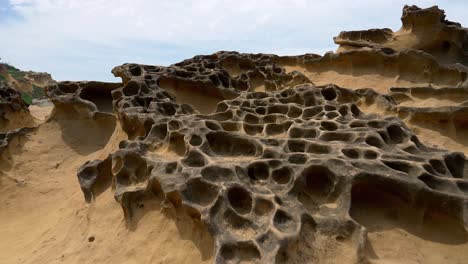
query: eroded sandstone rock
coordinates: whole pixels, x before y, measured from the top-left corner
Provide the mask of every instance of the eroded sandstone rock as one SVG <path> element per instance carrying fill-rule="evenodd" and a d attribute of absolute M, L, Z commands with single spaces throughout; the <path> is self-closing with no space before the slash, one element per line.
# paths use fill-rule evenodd
<path fill-rule="evenodd" d="M 20 93 L 16 90 L 10 87 L 4 82 L 0 82 L 0 132 L 6 132 L 9 130 L 20 128 L 32 122 L 32 118 L 29 113 L 28 106 L 23 100 Z M 19 125 L 14 124 L 16 123 Z"/>
<path fill-rule="evenodd" d="M 404 121 L 411 125 L 432 122 L 441 129 L 450 128 L 461 144 L 466 130 L 466 86 L 467 68 L 463 65 L 464 29 L 459 25 L 445 20 L 443 11 L 435 8 L 404 7 L 402 31 L 395 33 L 388 29 L 342 33 L 335 41 L 343 46 L 338 52 L 324 55 L 280 56 L 265 54 L 242 54 L 235 52 L 222 52 L 193 58 L 167 67 L 135 64 L 126 64 L 114 68 L 113 73 L 124 80 L 122 84 L 91 82 L 64 82 L 48 87 L 47 94 L 55 105 L 53 119 L 93 120 L 93 124 L 104 118 L 117 122 L 127 136 L 108 157 L 85 162 L 78 170 L 78 180 L 87 202 L 92 202 L 111 186 L 129 228 L 135 228 L 148 202 L 161 201 L 162 211 L 174 209 L 189 216 L 193 222 L 206 227 L 214 238 L 213 261 L 219 263 L 255 262 L 260 263 L 322 263 L 332 260 L 338 263 L 366 262 L 375 257 L 369 251 L 369 233 L 384 230 L 379 220 L 391 221 L 392 225 L 424 239 L 455 244 L 467 244 L 468 238 L 468 161 L 462 152 L 443 150 L 423 143 Z M 439 100 L 447 98 L 447 105 L 428 105 L 428 95 Z M 444 42 L 451 43 L 448 51 L 444 49 Z M 403 42 L 404 38 L 420 42 Z M 378 113 L 369 110 L 384 109 Z"/>
<path fill-rule="evenodd" d="M 156 67 L 128 64 L 115 68 L 114 73 L 124 78 L 125 86 L 113 90 L 114 109 L 130 140 L 121 141 L 120 148 L 103 161 L 97 160 L 86 163 L 80 168 L 78 176 L 87 201 L 92 201 L 99 193 L 100 186 L 114 185 L 116 199 L 121 205 L 126 219 L 130 223 L 135 212 L 149 199 L 163 198 L 164 206 L 182 209 L 196 221 L 207 225 L 215 240 L 215 261 L 219 263 L 249 261 L 266 263 L 299 262 L 304 259 L 322 261 L 326 259 L 326 252 L 337 255 L 346 248 L 346 257 L 351 263 L 365 260 L 366 230 L 353 214 L 357 214 L 369 199 L 378 198 L 375 206 L 387 208 L 392 203 L 396 214 L 410 211 L 414 229 L 428 215 L 437 212 L 454 223 L 454 229 L 446 232 L 465 232 L 468 222 L 467 178 L 467 162 L 464 154 L 427 147 L 397 118 L 362 113 L 355 103 L 359 98 L 379 98 L 392 104 L 392 97 L 385 98 L 369 90 L 352 91 L 331 85 L 316 87 L 306 77 L 303 84 L 291 84 L 292 76 L 284 73 L 284 69 L 274 70 L 280 57 L 265 55 L 263 61 L 261 55 L 219 53 L 210 56 L 198 57 L 170 67 Z M 215 112 L 204 113 L 196 108 L 198 102 L 178 101 L 181 90 L 188 90 L 192 87 L 217 101 Z M 264 63 L 270 64 L 272 75 L 262 73 L 263 82 L 272 82 L 265 91 L 256 91 L 249 73 L 265 68 Z M 221 62 L 226 55 L 231 56 L 230 70 L 237 69 L 238 76 L 232 76 Z M 251 66 L 242 69 L 240 62 Z"/>
<path fill-rule="evenodd" d="M 119 83 L 108 83 L 91 81 L 89 82 L 61 82 L 46 87 L 46 94 L 52 101 L 55 107 L 53 116 L 59 118 L 65 118 L 69 117 L 78 118 L 93 118 L 97 116 L 113 116 L 112 103 L 112 97 L 111 92 L 122 85 Z"/>
<path fill-rule="evenodd" d="M 406 49 L 412 49 L 421 50 L 432 55 L 443 63 L 459 63 L 467 65 L 468 39 L 468 31 L 458 23 L 446 20 L 444 11 L 435 6 L 430 8 L 422 9 L 416 6 L 405 6 L 403 9 L 402 22 L 402 26 L 400 30 L 395 32 L 387 28 L 383 29 L 375 29 L 356 31 L 341 32 L 338 36 L 334 38 L 335 43 L 340 45 L 340 50 L 346 50 L 367 47 L 383 47 L 399 51 Z"/>

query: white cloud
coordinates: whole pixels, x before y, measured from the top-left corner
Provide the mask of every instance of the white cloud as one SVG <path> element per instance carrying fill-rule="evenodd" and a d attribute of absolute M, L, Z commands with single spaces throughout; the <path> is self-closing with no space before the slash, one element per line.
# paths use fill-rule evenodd
<path fill-rule="evenodd" d="M 390 27 L 395 30 L 399 28 L 401 11 L 405 1 L 396 0 L 384 1 L 359 0 L 351 1 L 287 0 L 137 0 L 129 1 L 119 0 L 11 0 L 10 5 L 22 19 L 7 20 L 0 23 L 0 36 L 8 36 L 0 41 L 1 57 L 22 68 L 51 72 L 58 80 L 71 79 L 112 79 L 110 72 L 113 66 L 126 62 L 136 62 L 156 64 L 170 64 L 197 54 L 214 52 L 218 50 L 237 50 L 245 52 L 256 52 L 293 54 L 334 50 L 332 38 L 342 30 Z M 462 1 L 440 1 L 422 0 L 415 3 L 425 7 L 438 4 L 447 11 L 449 19 L 461 21 L 467 17 Z"/>

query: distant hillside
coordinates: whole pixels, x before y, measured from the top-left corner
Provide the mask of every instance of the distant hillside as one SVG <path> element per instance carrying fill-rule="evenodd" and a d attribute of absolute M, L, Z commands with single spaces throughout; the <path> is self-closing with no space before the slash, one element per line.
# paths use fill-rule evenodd
<path fill-rule="evenodd" d="M 13 66 L 6 63 L 0 63 L 0 82 L 5 82 L 11 87 L 21 92 L 23 100 L 30 105 L 32 103 L 32 99 L 40 99 L 45 97 L 43 88 L 48 85 L 56 83 L 52 78 L 50 74 L 46 73 L 29 71 L 23 71 Z"/>

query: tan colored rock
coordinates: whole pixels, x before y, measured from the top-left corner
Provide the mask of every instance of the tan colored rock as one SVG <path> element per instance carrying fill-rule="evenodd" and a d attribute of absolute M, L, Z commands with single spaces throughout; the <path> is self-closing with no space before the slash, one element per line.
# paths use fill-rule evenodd
<path fill-rule="evenodd" d="M 335 40 L 340 45 L 339 52 L 323 55 L 280 56 L 269 54 L 245 54 L 225 51 L 195 57 L 167 67 L 135 64 L 124 64 L 113 69 L 114 75 L 122 78 L 122 83 L 82 82 L 62 82 L 48 86 L 46 92 L 54 106 L 51 116 L 36 128 L 10 131 L 0 134 L 0 235 L 0 252 L 7 263 L 117 263 L 122 262 L 157 263 L 465 263 L 468 258 L 468 177 L 467 104 L 468 94 L 466 82 L 468 68 L 464 65 L 465 29 L 456 23 L 446 21 L 443 11 L 435 7 L 426 9 L 404 6 L 400 32 L 382 29 L 341 33 Z M 18 93 L 9 93 L 1 98 L 10 109 Z"/>
<path fill-rule="evenodd" d="M 464 65 L 468 65 L 468 30 L 464 28 L 458 23 L 446 20 L 444 11 L 435 6 L 430 8 L 422 9 L 415 6 L 407 6 L 403 7 L 402 24 L 401 30 L 394 32 L 389 28 L 342 32 L 338 36 L 334 38 L 335 43 L 340 45 L 339 52 L 349 50 L 358 49 L 364 47 L 375 47 L 388 48 L 397 51 L 402 51 L 406 49 L 411 49 L 420 50 L 430 54 L 443 64 L 459 63 Z"/>

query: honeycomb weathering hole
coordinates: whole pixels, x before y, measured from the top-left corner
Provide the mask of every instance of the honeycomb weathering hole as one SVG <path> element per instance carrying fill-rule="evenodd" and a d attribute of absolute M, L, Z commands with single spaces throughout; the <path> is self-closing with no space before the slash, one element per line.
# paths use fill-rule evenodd
<path fill-rule="evenodd" d="M 130 73 L 134 76 L 140 76 L 142 74 L 142 70 L 140 66 L 136 65 L 134 66 L 133 66 L 129 69 Z"/>
<path fill-rule="evenodd" d="M 321 90 L 321 92 L 324 98 L 329 101 L 334 100 L 337 96 L 336 90 L 333 88 L 325 88 Z"/>
<path fill-rule="evenodd" d="M 322 120 L 321 125 L 324 129 L 324 130 L 333 131 L 338 129 L 338 125 L 334 122 L 328 121 L 323 121 Z"/>
<path fill-rule="evenodd" d="M 64 93 L 74 93 L 79 89 L 79 85 L 75 83 L 71 83 L 65 82 L 58 88 Z"/>
<path fill-rule="evenodd" d="M 273 210 L 274 206 L 272 202 L 268 200 L 262 198 L 258 198 L 255 202 L 255 206 L 254 210 L 256 214 L 262 216 L 268 214 Z"/>
<path fill-rule="evenodd" d="M 225 156 L 255 156 L 257 153 L 257 146 L 249 139 L 234 135 L 232 135 L 226 132 L 213 132 L 206 135 L 206 138 L 209 144 L 212 151 L 218 155 Z"/>
<path fill-rule="evenodd" d="M 247 169 L 247 173 L 249 177 L 252 181 L 257 181 L 266 180 L 269 178 L 270 172 L 269 166 L 264 162 L 257 162 L 250 164 Z"/>
<path fill-rule="evenodd" d="M 392 125 L 387 128 L 388 135 L 393 142 L 398 144 L 403 142 L 406 137 L 407 137 L 406 134 L 401 127 L 402 126 L 396 125 Z"/>
<path fill-rule="evenodd" d="M 277 211 L 274 216 L 273 221 L 274 225 L 279 231 L 284 232 L 286 233 L 295 231 L 297 224 L 292 218 L 289 214 L 282 210 L 277 210 Z"/>
<path fill-rule="evenodd" d="M 428 173 L 424 173 L 418 177 L 418 179 L 425 183 L 429 188 L 440 191 L 452 192 L 456 192 L 457 190 L 456 184 L 444 178 L 435 176 Z"/>
<path fill-rule="evenodd" d="M 158 83 L 161 88 L 174 95 L 178 104 L 187 104 L 192 106 L 202 114 L 207 114 L 214 113 L 217 108 L 217 104 L 225 99 L 224 98 L 217 88 L 216 89 L 213 85 L 209 85 L 204 83 L 192 81 L 169 78 L 161 78 Z"/>
<path fill-rule="evenodd" d="M 189 201 L 199 205 L 205 206 L 213 202 L 217 197 L 219 192 L 219 188 L 215 185 L 206 182 L 199 179 L 195 179 L 188 182 L 185 189 L 182 193 L 185 198 Z"/>
<path fill-rule="evenodd" d="M 190 140 L 190 144 L 193 146 L 199 146 L 201 145 L 203 141 L 201 137 L 197 135 L 193 135 Z"/>
<path fill-rule="evenodd" d="M 233 187 L 229 189 L 228 194 L 228 199 L 231 205 L 234 209 L 234 210 L 240 214 L 249 214 L 252 209 L 252 198 L 249 192 L 243 188 L 239 187 Z"/>
<path fill-rule="evenodd" d="M 140 87 L 138 83 L 134 81 L 129 81 L 122 89 L 123 95 L 130 96 L 136 95 L 139 93 L 140 89 Z"/>
<path fill-rule="evenodd" d="M 247 263 L 257 261 L 260 257 L 260 253 L 258 249 L 253 242 L 239 242 L 231 244 L 226 244 L 222 245 L 220 250 L 220 254 L 225 261 L 234 261 L 238 263 L 242 263 L 246 262 Z"/>
<path fill-rule="evenodd" d="M 450 154 L 445 157 L 445 162 L 448 169 L 454 178 L 463 178 L 463 176 L 465 172 L 466 162 L 463 154 L 459 153 L 454 153 Z"/>
<path fill-rule="evenodd" d="M 279 184 L 285 184 L 289 182 L 290 182 L 292 175 L 291 169 L 290 169 L 287 167 L 284 167 L 277 169 L 272 172 L 272 179 Z"/>
<path fill-rule="evenodd" d="M 349 148 L 347 149 L 342 149 L 342 153 L 346 156 L 352 159 L 358 159 L 360 155 L 360 153 L 357 149 Z"/>
<path fill-rule="evenodd" d="M 170 151 L 181 157 L 185 155 L 186 149 L 184 137 L 182 134 L 176 133 L 172 133 L 170 137 L 169 144 L 169 151 Z"/>
<path fill-rule="evenodd" d="M 92 102 L 97 107 L 99 112 L 113 113 L 113 105 L 112 90 L 118 87 L 119 84 L 110 84 L 94 82 L 90 82 L 81 90 L 80 97 L 85 100 Z"/>
<path fill-rule="evenodd" d="M 207 162 L 204 156 L 200 152 L 195 150 L 190 150 L 192 151 L 189 151 L 187 156 L 183 159 L 183 163 L 188 166 L 191 167 L 203 167 L 205 166 Z"/>
<path fill-rule="evenodd" d="M 300 230 L 299 235 L 296 240 L 288 245 L 284 245 L 279 249 L 275 258 L 275 264 L 290 263 L 298 264 L 301 263 L 307 263 L 306 259 L 307 260 L 312 259 L 317 259 L 317 254 L 315 245 L 316 235 L 316 224 L 311 217 L 302 217 L 301 222 L 301 226 Z M 330 249 L 330 244 L 326 245 L 328 251 Z"/>
<path fill-rule="evenodd" d="M 202 177 L 210 181 L 215 182 L 220 181 L 218 182 L 226 181 L 230 181 L 234 179 L 234 173 L 232 169 L 230 168 L 226 168 L 218 166 L 208 166 L 204 168 L 203 168 L 201 172 Z"/>
<path fill-rule="evenodd" d="M 314 165 L 307 168 L 303 171 L 302 176 L 305 181 L 305 185 L 303 191 L 311 196 L 315 198 L 323 198 L 327 196 L 333 190 L 334 186 L 335 179 L 335 175 L 329 168 L 322 166 L 318 165 Z"/>

